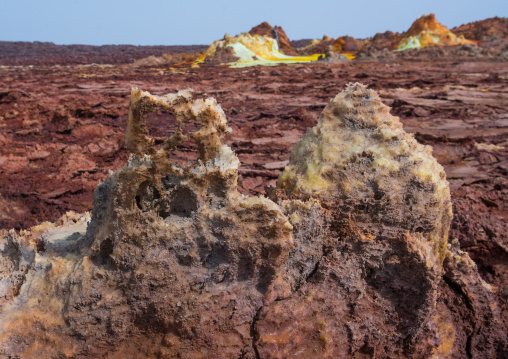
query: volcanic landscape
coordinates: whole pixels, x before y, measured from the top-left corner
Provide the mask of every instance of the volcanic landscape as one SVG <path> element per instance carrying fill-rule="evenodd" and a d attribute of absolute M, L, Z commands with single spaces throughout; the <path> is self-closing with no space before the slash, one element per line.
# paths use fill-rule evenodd
<path fill-rule="evenodd" d="M 432 154 L 444 168 L 450 186 L 453 211 L 449 241 L 458 242 L 476 264 L 483 280 L 496 288 L 503 328 L 508 329 L 508 65 L 506 56 L 475 45 L 463 45 L 463 52 L 454 53 L 453 47 L 414 49 L 388 56 L 386 51 L 369 49 L 360 41 L 356 50 L 354 60 L 318 61 L 270 66 L 232 67 L 212 61 L 196 64 L 197 53 L 203 53 L 208 46 L 160 46 L 156 47 L 56 45 L 45 43 L 0 43 L 0 229 L 23 230 L 46 221 L 54 222 L 68 211 L 79 213 L 92 210 L 94 191 L 110 171 L 116 171 L 128 161 L 125 139 L 131 89 L 138 88 L 156 95 L 163 95 L 192 87 L 196 98 L 214 97 L 221 106 L 233 131 L 224 139 L 240 160 L 238 184 L 240 193 L 248 195 L 266 195 L 289 161 L 290 152 L 309 128 L 315 126 L 324 107 L 350 83 L 361 82 L 378 93 L 383 103 L 391 108 L 391 114 L 399 117 L 406 132 L 413 133 L 419 143 L 432 146 Z M 148 132 L 158 146 L 175 131 L 176 122 L 171 112 L 159 110 L 147 117 Z M 187 164 L 197 159 L 196 144 L 184 142 L 175 153 L 178 163 Z M 294 49 L 303 48 L 310 41 L 292 42 Z M 189 123 L 187 130 L 195 130 L 197 125 Z M 497 19 L 506 25 L 506 19 Z"/>

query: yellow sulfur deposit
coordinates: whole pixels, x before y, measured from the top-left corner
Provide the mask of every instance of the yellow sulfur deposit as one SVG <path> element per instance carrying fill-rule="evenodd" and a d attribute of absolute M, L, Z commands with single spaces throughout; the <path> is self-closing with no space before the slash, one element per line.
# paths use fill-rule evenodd
<path fill-rule="evenodd" d="M 394 50 L 400 50 L 415 49 L 429 46 L 456 45 L 475 44 L 478 42 L 465 39 L 463 36 L 457 36 L 451 32 L 448 28 L 440 24 L 436 19 L 434 14 L 425 15 L 416 20 L 400 41 L 393 45 Z"/>
<path fill-rule="evenodd" d="M 237 36 L 231 37 L 227 35 L 221 40 L 216 40 L 195 63 L 197 64 L 204 63 L 209 56 L 217 52 L 228 48 L 232 49 L 233 53 L 238 59 L 229 63 L 230 67 L 234 67 L 239 68 L 260 65 L 268 66 L 272 65 L 296 63 L 306 63 L 317 60 L 321 54 L 317 54 L 308 56 L 289 56 L 280 52 L 278 44 L 276 40 L 267 36 L 253 35 L 244 33 Z"/>
<path fill-rule="evenodd" d="M 316 198 L 322 200 L 345 201 L 351 205 L 351 215 L 360 223 L 375 223 L 404 228 L 412 232 L 419 232 L 432 241 L 435 251 L 442 254 L 446 246 L 448 229 L 452 215 L 449 190 L 444 170 L 431 155 L 432 148 L 418 143 L 411 134 L 405 132 L 398 118 L 390 115 L 390 108 L 383 104 L 376 92 L 357 82 L 348 86 L 346 90 L 335 97 L 324 110 L 317 125 L 309 131 L 292 150 L 290 162 L 278 180 L 278 185 L 285 189 L 288 194 L 302 198 Z M 368 207 L 360 210 L 359 205 Z"/>

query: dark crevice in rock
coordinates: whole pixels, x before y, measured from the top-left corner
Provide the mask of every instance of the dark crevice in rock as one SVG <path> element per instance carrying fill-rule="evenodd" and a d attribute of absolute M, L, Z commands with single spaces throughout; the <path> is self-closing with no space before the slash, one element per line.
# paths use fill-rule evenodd
<path fill-rule="evenodd" d="M 37 241 L 35 244 L 34 248 L 26 248 L 20 241 L 19 237 L 10 233 L 5 237 L 6 241 L 0 248 L 0 269 L 2 266 L 11 267 L 11 274 L 6 276 L 5 273 L 0 270 L 0 285 L 11 286 L 10 290 L 5 291 L 5 288 L 0 299 L 0 312 L 4 302 L 18 296 L 22 286 L 26 281 L 27 273 L 34 268 L 33 263 L 35 259 L 35 253 L 37 249 Z"/>
<path fill-rule="evenodd" d="M 308 282 L 316 273 L 318 271 L 321 260 L 324 258 L 324 253 L 323 255 L 316 263 L 314 268 L 313 269 L 305 279 L 304 281 L 297 286 L 293 292 L 293 293 L 299 290 L 303 284 Z"/>
<path fill-rule="evenodd" d="M 316 261 L 315 265 L 311 272 L 307 275 L 305 279 L 296 285 L 295 289 L 292 292 L 286 299 L 292 296 L 295 292 L 299 291 L 301 287 L 311 279 L 317 272 L 319 268 L 320 264 L 323 259 L 328 253 L 328 252 L 323 245 L 322 252 L 322 254 L 318 261 Z"/>
<path fill-rule="evenodd" d="M 269 266 L 261 266 L 259 272 L 259 276 L 258 281 L 255 287 L 259 292 L 259 293 L 264 294 L 266 293 L 275 276 L 275 271 L 273 267 Z"/>
<path fill-rule="evenodd" d="M 453 292 L 462 297 L 467 308 L 474 316 L 474 310 L 470 301 L 470 299 L 463 291 L 460 285 L 456 283 L 451 279 L 445 275 L 443 277 L 444 282 L 451 288 Z M 473 329 L 470 334 L 467 335 L 466 348 L 466 353 L 469 359 L 473 357 L 472 352 L 472 340 L 473 336 L 477 333 L 478 329 L 476 325 L 473 325 Z"/>
<path fill-rule="evenodd" d="M 311 272 L 302 280 L 297 283 L 295 287 L 288 296 L 282 298 L 278 298 L 274 301 L 279 302 L 280 302 L 288 299 L 292 297 L 295 293 L 299 291 L 301 287 L 309 281 L 317 272 L 320 266 L 320 264 L 324 257 L 328 255 L 329 251 L 323 246 L 322 250 L 322 254 L 319 259 L 320 260 L 317 260 Z"/>
<path fill-rule="evenodd" d="M 473 357 L 471 349 L 472 335 L 468 335 L 466 345 L 466 353 L 468 356 L 468 358 L 472 358 Z"/>
<path fill-rule="evenodd" d="M 101 264 L 106 264 L 112 252 L 113 252 L 114 246 L 112 241 L 111 238 L 106 238 L 100 245 L 99 249 L 98 258 Z"/>
<path fill-rule="evenodd" d="M 472 312 L 474 312 L 474 310 L 472 306 L 469 298 L 463 291 L 460 285 L 455 282 L 450 278 L 445 275 L 444 274 L 443 279 L 448 286 L 457 294 L 464 298 L 464 302 L 465 302 L 468 309 Z"/>
<path fill-rule="evenodd" d="M 261 306 L 256 312 L 256 313 L 251 323 L 250 329 L 250 333 L 252 341 L 252 347 L 256 356 L 256 359 L 260 359 L 260 355 L 257 346 L 257 342 L 259 339 L 259 334 L 255 327 L 257 322 L 259 318 L 260 313 L 263 308 L 263 306 Z"/>
<path fill-rule="evenodd" d="M 139 187 L 135 197 L 137 207 L 143 212 L 147 212 L 153 209 L 158 203 L 161 197 L 160 193 L 154 185 L 148 181 L 144 181 Z"/>
<path fill-rule="evenodd" d="M 197 210 L 199 206 L 197 198 L 194 192 L 189 189 L 183 187 L 175 189 L 172 195 L 170 206 L 170 214 L 176 215 L 181 217 L 188 218 Z M 162 214 L 162 218 L 166 218 L 166 214 Z"/>

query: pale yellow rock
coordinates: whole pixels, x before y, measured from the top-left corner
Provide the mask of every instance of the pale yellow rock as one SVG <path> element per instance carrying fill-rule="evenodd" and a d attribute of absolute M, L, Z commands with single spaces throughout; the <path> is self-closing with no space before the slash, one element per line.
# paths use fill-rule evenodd
<path fill-rule="evenodd" d="M 292 149 L 290 162 L 278 180 L 278 186 L 296 198 L 314 198 L 323 201 L 343 201 L 349 206 L 343 210 L 351 214 L 357 223 L 378 224 L 383 227 L 392 227 L 421 233 L 430 241 L 442 260 L 447 241 L 447 235 L 452 215 L 449 188 L 444 169 L 432 156 L 432 149 L 417 142 L 412 135 L 405 132 L 398 118 L 390 115 L 390 108 L 383 104 L 376 92 L 356 82 L 351 84 L 334 98 L 324 110 L 317 125 L 308 131 L 299 143 Z"/>

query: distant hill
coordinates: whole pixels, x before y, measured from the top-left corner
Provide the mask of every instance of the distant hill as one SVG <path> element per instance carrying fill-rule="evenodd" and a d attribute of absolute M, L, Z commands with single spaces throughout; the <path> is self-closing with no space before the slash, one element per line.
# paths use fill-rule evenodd
<path fill-rule="evenodd" d="M 466 24 L 453 28 L 452 31 L 457 35 L 461 35 L 468 39 L 474 40 L 478 41 L 480 46 L 488 48 L 502 47 L 507 45 L 508 41 L 508 18 L 503 18 L 495 17 Z"/>

